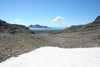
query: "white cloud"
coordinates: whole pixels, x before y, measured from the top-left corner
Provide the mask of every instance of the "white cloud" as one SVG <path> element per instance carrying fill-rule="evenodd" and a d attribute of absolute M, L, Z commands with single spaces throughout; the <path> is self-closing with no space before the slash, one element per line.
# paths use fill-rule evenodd
<path fill-rule="evenodd" d="M 20 21 L 25 20 L 23 18 L 21 19 L 15 19 L 15 21 Z"/>
<path fill-rule="evenodd" d="M 56 18 L 51 21 L 55 22 L 64 21 L 65 19 L 59 16 L 56 17 Z"/>

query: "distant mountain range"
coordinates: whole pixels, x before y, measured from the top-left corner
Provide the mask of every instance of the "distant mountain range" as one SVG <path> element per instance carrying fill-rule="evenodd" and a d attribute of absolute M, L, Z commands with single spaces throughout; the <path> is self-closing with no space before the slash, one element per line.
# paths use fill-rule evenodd
<path fill-rule="evenodd" d="M 51 28 L 51 27 L 40 25 L 39 24 L 33 25 L 32 24 L 27 27 L 32 28 Z"/>

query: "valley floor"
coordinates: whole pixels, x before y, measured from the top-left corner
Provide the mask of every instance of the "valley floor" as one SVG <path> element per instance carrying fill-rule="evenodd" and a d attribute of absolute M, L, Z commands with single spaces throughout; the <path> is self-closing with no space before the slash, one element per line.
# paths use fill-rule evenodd
<path fill-rule="evenodd" d="M 38 34 L 28 34 L 30 35 L 26 34 L 12 35 L 4 33 L 1 34 L 0 32 L 0 62 L 1 62 L 11 57 L 18 56 L 18 55 L 32 51 L 40 47 L 49 46 L 64 48 L 85 48 L 96 47 L 100 47 L 100 29 L 96 29 L 98 30 L 88 31 L 81 32 L 83 31 L 78 32 L 62 33 L 44 34 L 36 35 Z"/>

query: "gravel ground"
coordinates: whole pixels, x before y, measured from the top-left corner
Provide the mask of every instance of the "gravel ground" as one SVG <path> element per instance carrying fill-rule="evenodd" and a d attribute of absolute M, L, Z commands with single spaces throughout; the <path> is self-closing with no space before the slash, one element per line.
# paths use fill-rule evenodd
<path fill-rule="evenodd" d="M 40 47 L 47 46 L 59 47 L 64 48 L 83 48 L 88 47 L 86 48 L 91 47 L 100 47 L 100 29 L 92 31 L 77 32 L 65 33 L 49 34 L 39 34 L 41 35 L 33 34 L 28 35 L 26 34 L 13 35 L 7 34 L 1 34 L 0 32 L 0 62 L 1 62 L 13 56 L 17 56 L 21 54 L 26 53 L 30 51 L 34 50 Z"/>

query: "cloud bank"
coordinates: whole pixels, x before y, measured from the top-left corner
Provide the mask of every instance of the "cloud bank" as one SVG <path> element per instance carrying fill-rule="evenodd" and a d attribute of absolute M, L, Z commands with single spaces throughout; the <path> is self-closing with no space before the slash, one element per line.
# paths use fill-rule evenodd
<path fill-rule="evenodd" d="M 55 22 L 64 21 L 65 19 L 59 16 L 56 17 L 56 18 L 51 21 Z"/>

